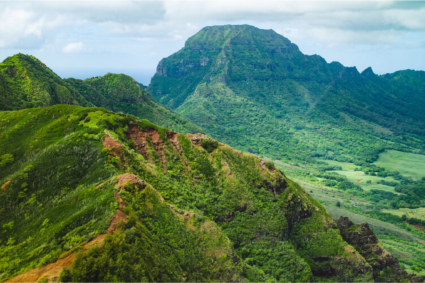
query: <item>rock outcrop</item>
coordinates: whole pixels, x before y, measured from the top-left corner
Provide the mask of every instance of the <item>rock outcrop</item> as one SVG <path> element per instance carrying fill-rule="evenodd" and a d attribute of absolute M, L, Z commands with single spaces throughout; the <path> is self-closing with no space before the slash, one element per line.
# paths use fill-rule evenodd
<path fill-rule="evenodd" d="M 356 225 L 346 217 L 341 216 L 337 221 L 337 225 L 341 232 L 341 235 L 345 241 L 351 245 L 363 256 L 373 269 L 373 277 L 375 281 L 400 282 L 406 281 L 415 282 L 424 282 L 423 279 L 413 274 L 409 274 L 404 270 L 400 266 L 397 259 L 390 254 L 381 244 L 367 223 Z"/>

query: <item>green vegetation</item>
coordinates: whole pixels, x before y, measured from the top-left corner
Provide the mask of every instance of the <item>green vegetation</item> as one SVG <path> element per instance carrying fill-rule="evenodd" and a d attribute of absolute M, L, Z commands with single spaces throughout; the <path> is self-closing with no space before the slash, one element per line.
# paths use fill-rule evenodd
<path fill-rule="evenodd" d="M 342 208 L 396 225 L 397 229 L 409 234 L 419 230 L 410 225 L 420 225 L 425 218 L 411 218 L 407 224 L 399 217 L 385 213 L 400 208 L 418 209 L 425 206 L 424 184 L 425 128 L 424 72 L 407 70 L 381 76 L 374 74 L 370 67 L 360 74 L 355 68 L 347 68 L 336 62 L 328 63 L 318 55 L 306 56 L 290 41 L 270 30 L 261 30 L 247 25 L 237 26 L 226 25 L 205 28 L 187 40 L 184 48 L 161 61 L 148 89 L 157 100 L 169 106 L 201 127 L 212 137 L 239 149 L 271 159 L 290 176 L 303 181 L 306 189 L 314 192 L 314 196 L 326 205 Z M 421 256 L 403 258 L 400 254 L 405 244 L 391 249 L 407 269 L 419 271 Z"/>
<path fill-rule="evenodd" d="M 203 128 L 212 137 L 242 150 L 291 163 L 302 162 L 314 163 L 313 157 L 348 162 L 373 162 L 378 158 L 378 154 L 386 149 L 424 152 L 425 116 L 423 109 L 425 102 L 422 98 L 425 90 L 420 86 L 425 72 L 403 72 L 393 76 L 377 76 L 369 69 L 360 74 L 355 68 L 347 68 L 335 62 L 329 64 L 318 55 L 308 56 L 301 53 L 296 45 L 271 30 L 262 30 L 246 25 L 237 26 L 228 25 L 205 28 L 187 40 L 184 48 L 161 61 L 148 89 L 158 101 L 169 106 Z M 418 87 L 405 87 L 404 82 Z"/>
<path fill-rule="evenodd" d="M 70 106 L 56 106 L 47 108 L 31 109 L 12 112 L 0 112 L 0 155 L 4 166 L 0 172 L 0 182 L 2 188 L 0 192 L 1 203 L 0 210 L 0 278 L 3 280 L 27 270 L 53 261 L 64 252 L 77 246 L 81 243 L 104 231 L 108 225 L 116 204 L 113 198 L 113 189 L 111 185 L 105 185 L 102 190 L 97 189 L 100 180 L 108 179 L 116 171 L 113 167 L 105 166 L 107 156 L 102 152 L 100 131 L 81 128 L 77 130 L 79 121 L 91 110 Z"/>
<path fill-rule="evenodd" d="M 0 110 L 14 110 L 28 108 L 45 106 L 57 104 L 71 104 L 85 106 L 93 106 L 82 96 L 74 89 L 70 86 L 35 57 L 22 54 L 18 54 L 4 60 L 0 65 Z"/>
<path fill-rule="evenodd" d="M 171 208 L 161 200 L 159 194 L 152 188 L 148 186 L 142 191 L 135 193 L 127 189 L 121 193 L 125 202 L 129 204 L 125 209 L 129 216 L 128 222 L 112 236 L 108 236 L 103 245 L 93 248 L 84 254 L 80 254 L 70 270 L 63 270 L 60 281 L 94 282 L 121 281 L 129 282 L 146 281 L 176 282 L 181 281 L 208 281 L 212 280 L 229 281 L 238 280 L 242 270 L 242 265 L 232 251 L 229 241 L 216 226 L 205 218 L 194 215 L 188 217 Z"/>
<path fill-rule="evenodd" d="M 104 76 L 91 78 L 85 80 L 71 79 L 64 80 L 71 85 L 89 101 L 94 105 L 104 107 L 109 110 L 131 114 L 140 118 L 149 120 L 156 124 L 181 132 L 201 132 L 200 128 L 191 123 L 185 118 L 181 116 L 169 109 L 155 102 L 149 93 L 141 88 L 139 84 L 131 77 L 123 74 L 113 74 L 109 73 Z"/>
<path fill-rule="evenodd" d="M 425 207 L 419 207 L 421 208 L 409 209 L 411 208 L 406 208 L 392 209 L 382 210 L 382 212 L 387 213 L 389 213 L 400 217 L 401 219 L 404 215 L 405 216 L 405 220 L 409 220 L 412 221 L 412 219 L 417 219 L 418 222 L 421 221 L 425 223 Z"/>
<path fill-rule="evenodd" d="M 419 220 L 421 216 L 421 208 L 417 209 L 410 209 L 404 208 L 396 209 L 392 209 L 392 203 L 381 197 L 378 201 L 376 198 L 379 194 L 355 193 L 325 186 L 322 181 L 316 181 L 308 180 L 304 177 L 300 176 L 306 181 L 298 180 L 296 181 L 316 199 L 326 207 L 326 208 L 335 220 L 341 216 L 347 216 L 355 223 L 368 223 L 383 245 L 387 249 L 398 259 L 404 269 L 409 272 L 424 276 L 423 262 L 425 262 L 423 250 L 425 247 L 425 234 L 419 230 L 417 225 L 424 225 Z M 343 165 L 344 169 L 353 168 L 352 164 Z M 296 171 L 287 171 L 291 176 Z M 403 219 L 403 215 L 408 215 L 411 217 Z M 400 202 L 396 198 L 393 202 Z M 411 199 L 418 199 L 417 196 Z"/>
<path fill-rule="evenodd" d="M 119 112 L 131 114 L 143 119 L 148 119 L 157 124 L 182 132 L 201 132 L 200 128 L 194 125 L 181 116 L 154 101 L 150 94 L 144 90 L 134 79 L 126 75 L 109 73 L 102 77 L 92 78 L 85 80 L 69 79 L 63 80 L 45 65 L 33 56 L 18 54 L 5 59 L 0 65 L 0 110 L 14 110 L 60 104 L 68 104 L 84 106 L 96 106 Z"/>
<path fill-rule="evenodd" d="M 411 177 L 417 180 L 425 177 L 425 155 L 397 151 L 395 150 L 389 150 L 380 154 L 378 160 L 374 164 L 383 168 L 391 170 L 395 170 L 399 172 L 406 177 Z"/>
<path fill-rule="evenodd" d="M 342 239 L 332 219 L 323 207 L 295 183 L 288 179 L 270 162 L 263 161 L 252 155 L 236 151 L 203 135 L 186 135 L 172 133 L 145 120 L 139 120 L 133 116 L 113 113 L 100 108 L 87 108 L 59 105 L 50 107 L 0 113 L 1 140 L 0 157 L 10 153 L 14 159 L 0 175 L 1 216 L 1 275 L 3 280 L 30 269 L 55 260 L 65 252 L 82 250 L 72 267 L 61 274 L 63 280 L 87 281 L 103 280 L 194 280 L 198 281 L 217 280 L 285 281 L 300 280 L 371 280 L 371 274 L 358 271 L 372 269 L 356 251 L 346 252 L 351 249 Z M 104 233 L 119 204 L 114 197 L 118 192 L 124 206 L 120 208 L 128 220 L 99 246 L 86 251 L 82 246 L 96 235 Z M 140 179 L 136 185 L 129 183 L 115 185 L 125 173 Z M 12 160 L 7 156 L 3 160 Z"/>
<path fill-rule="evenodd" d="M 61 279 L 67 281 L 320 281 L 350 281 L 391 280 L 391 271 L 384 269 L 374 270 L 374 255 L 363 256 L 344 241 L 332 217 L 348 215 L 356 220 L 367 220 L 385 245 L 409 271 L 425 275 L 424 234 L 420 229 L 425 226 L 422 210 L 425 206 L 424 139 L 423 82 L 425 72 L 404 71 L 377 77 L 370 68 L 359 74 L 355 68 L 347 68 L 337 63 L 328 64 L 320 56 L 305 56 L 287 39 L 274 33 L 247 26 L 206 27 L 187 41 L 183 49 L 161 62 L 149 88 L 157 99 L 183 114 L 187 119 L 158 104 L 138 83 L 128 76 L 112 74 L 85 80 L 61 79 L 34 57 L 17 54 L 0 63 L 0 110 L 32 109 L 0 112 L 0 277 L 2 281 L 68 254 L 79 253 L 71 268 L 62 272 Z M 118 210 L 125 215 L 118 229 L 99 245 L 86 251 L 85 244 L 106 231 Z M 276 164 L 233 149 L 206 136 L 176 134 L 154 124 L 184 132 L 200 131 L 199 125 L 210 135 L 242 150 L 274 159 Z M 329 209 L 331 216 L 323 206 L 282 173 L 277 167 L 300 180 L 301 184 Z M 117 114 L 103 109 L 64 105 L 36 108 L 56 104 L 94 105 L 133 115 Z M 140 179 L 137 185 L 118 183 L 125 173 Z"/>

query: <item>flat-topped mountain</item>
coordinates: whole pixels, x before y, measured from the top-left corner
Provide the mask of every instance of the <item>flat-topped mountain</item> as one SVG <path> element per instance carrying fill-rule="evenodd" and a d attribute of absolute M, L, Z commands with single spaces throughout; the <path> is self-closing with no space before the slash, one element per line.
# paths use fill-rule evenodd
<path fill-rule="evenodd" d="M 403 71 L 381 76 L 375 74 L 370 67 L 360 74 L 356 68 L 344 66 L 336 62 L 328 63 L 319 55 L 305 56 L 297 46 L 284 37 L 271 30 L 263 30 L 247 25 L 236 25 L 206 27 L 189 39 L 181 50 L 161 61 L 148 89 L 159 102 L 164 103 L 190 119 L 214 137 L 242 149 L 276 158 L 293 159 L 307 159 L 312 156 L 323 157 L 339 156 L 340 160 L 365 160 L 376 158 L 378 152 L 393 146 L 407 150 L 417 148 L 424 150 L 425 122 L 425 71 Z"/>

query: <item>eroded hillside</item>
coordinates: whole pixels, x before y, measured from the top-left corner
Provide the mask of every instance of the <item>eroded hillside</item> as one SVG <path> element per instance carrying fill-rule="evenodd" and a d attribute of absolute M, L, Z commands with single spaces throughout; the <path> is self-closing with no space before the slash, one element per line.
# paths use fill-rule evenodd
<path fill-rule="evenodd" d="M 344 241 L 336 224 L 323 207 L 273 165 L 252 155 L 235 150 L 204 135 L 186 135 L 175 133 L 129 115 L 117 114 L 103 109 L 60 105 L 43 108 L 0 112 L 0 155 L 2 159 L 0 175 L 0 222 L 2 229 L 0 235 L 0 279 L 5 280 L 47 264 L 57 262 L 73 253 L 75 257 L 61 276 L 62 280 L 85 281 L 237 281 L 241 280 L 256 281 L 304 281 L 328 279 L 338 281 L 373 280 L 376 270 L 355 248 Z M 86 245 L 99 237 L 105 237 L 90 248 Z M 385 270 L 381 278 L 391 278 L 391 271 Z M 56 272 L 51 278 L 58 278 Z"/>

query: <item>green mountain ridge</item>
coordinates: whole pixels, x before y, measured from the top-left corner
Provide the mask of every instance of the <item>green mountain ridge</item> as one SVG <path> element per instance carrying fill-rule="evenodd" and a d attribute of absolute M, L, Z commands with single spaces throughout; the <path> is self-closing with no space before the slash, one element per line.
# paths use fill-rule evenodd
<path fill-rule="evenodd" d="M 160 125 L 182 132 L 202 132 L 200 128 L 190 123 L 186 119 L 154 101 L 150 94 L 141 88 L 139 84 L 131 77 L 123 74 L 113 74 L 109 73 L 102 77 L 92 78 L 84 80 L 72 79 L 62 79 L 35 57 L 22 54 L 17 54 L 6 59 L 0 65 L 0 110 L 13 110 L 61 104 L 104 107 L 110 110 L 132 114 L 140 118 L 149 120 Z"/>
<path fill-rule="evenodd" d="M 346 67 L 336 62 L 328 63 L 318 55 L 307 56 L 301 53 L 297 46 L 284 37 L 271 30 L 262 30 L 248 25 L 207 27 L 188 39 L 183 49 L 161 61 L 148 89 L 158 101 L 169 106 L 203 128 L 208 134 L 237 148 L 274 158 L 305 160 L 312 161 L 311 156 L 335 159 L 342 161 L 363 161 L 377 158 L 377 154 L 387 148 L 394 148 L 409 151 L 419 150 L 424 153 L 425 117 L 425 95 L 423 83 L 424 71 L 402 71 L 381 76 L 375 75 L 370 68 L 360 74 L 355 67 Z"/>
<path fill-rule="evenodd" d="M 31 273 L 31 269 L 51 263 L 65 268 L 59 279 L 66 281 L 275 281 L 292 281 L 329 280 L 340 281 L 371 280 L 400 281 L 417 280 L 401 270 L 385 264 L 375 267 L 352 247 L 344 241 L 336 224 L 323 207 L 273 165 L 252 155 L 235 150 L 202 134 L 178 134 L 130 115 L 118 114 L 99 108 L 85 108 L 67 105 L 0 112 L 0 197 L 1 201 L 0 214 L 0 277 L 2 281 L 17 275 L 12 281 L 58 280 L 58 273 Z M 63 263 L 76 253 L 76 257 L 71 266 Z"/>
<path fill-rule="evenodd" d="M 115 74 L 109 73 L 102 77 L 85 79 L 84 81 L 70 78 L 65 80 L 76 89 L 89 101 L 94 105 L 104 107 L 109 110 L 131 114 L 143 119 L 147 119 L 157 124 L 177 131 L 188 132 L 203 132 L 200 128 L 191 123 L 185 118 L 181 116 L 169 109 L 157 103 L 147 91 L 143 90 L 141 86 L 132 77 L 122 74 Z"/>

